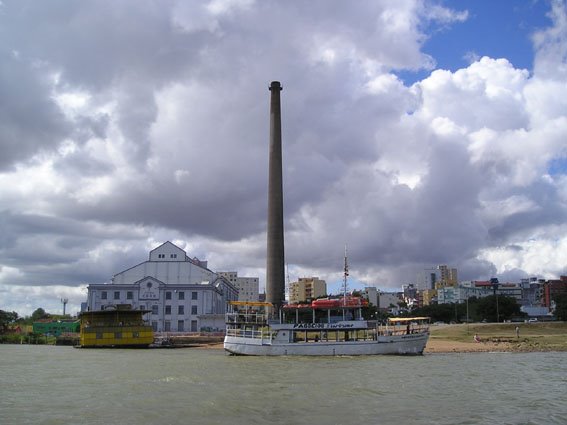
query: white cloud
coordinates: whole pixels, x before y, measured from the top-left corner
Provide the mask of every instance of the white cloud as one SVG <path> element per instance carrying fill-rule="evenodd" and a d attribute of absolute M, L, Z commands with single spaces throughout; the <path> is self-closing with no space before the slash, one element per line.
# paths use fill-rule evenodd
<path fill-rule="evenodd" d="M 515 269 L 523 270 L 531 275 L 538 276 L 549 279 L 556 279 L 559 273 L 563 274 L 567 273 L 567 237 L 559 237 L 550 239 L 533 239 L 523 242 L 518 242 L 511 247 L 501 247 L 482 250 L 479 256 L 479 258 L 489 261 L 496 266 L 498 273 L 502 274 Z"/>
<path fill-rule="evenodd" d="M 3 311 L 16 311 L 20 317 L 29 316 L 38 308 L 43 308 L 47 313 L 54 314 L 63 314 L 63 299 L 67 300 L 65 311 L 66 314 L 74 315 L 79 312 L 81 303 L 86 301 L 86 297 L 87 293 L 86 284 L 75 286 L 49 285 L 35 286 L 27 286 L 23 292 L 21 286 L 0 283 L 0 293 L 5 300 L 2 305 Z"/>
<path fill-rule="evenodd" d="M 420 112 L 423 120 L 432 120 L 437 116 L 441 116 L 470 131 L 477 131 L 485 127 L 499 131 L 503 130 L 523 128 L 528 127 L 528 118 L 525 112 L 521 93 L 530 75 L 526 70 L 515 70 L 508 61 L 504 59 L 495 60 L 484 56 L 477 62 L 472 63 L 468 68 L 458 70 L 454 73 L 444 70 L 435 70 L 430 77 L 419 83 L 424 103 L 423 108 Z"/>
<path fill-rule="evenodd" d="M 446 28 L 469 19 L 466 11 L 455 11 L 427 1 L 347 3 L 222 1 L 218 0 L 164 3 L 142 2 L 134 9 L 120 2 L 78 3 L 64 10 L 38 3 L 24 10 L 17 2 L 4 5 L 0 23 L 9 37 L 0 40 L 0 101 L 9 114 L 0 117 L 0 261 L 3 290 L 13 307 L 28 312 L 43 296 L 57 309 L 58 298 L 67 294 L 76 305 L 80 294 L 59 289 L 107 281 L 117 272 L 145 260 L 149 250 L 165 240 L 175 241 L 191 255 L 208 260 L 212 270 L 228 269 L 264 277 L 269 81 L 282 80 L 286 229 L 286 257 L 293 274 L 316 274 L 332 282 L 340 278 L 343 244 L 348 243 L 353 273 L 361 283 L 398 287 L 425 265 L 447 263 L 462 268 L 465 279 L 520 267 L 527 273 L 561 274 L 563 257 L 557 253 L 539 266 L 536 255 L 565 247 L 554 235 L 566 215 L 565 176 L 548 174 L 549 162 L 567 156 L 564 140 L 567 133 L 564 38 L 565 10 L 561 3 L 553 3 L 554 25 L 537 33 L 534 72 L 515 68 L 506 58 L 478 57 L 456 72 L 437 70 L 408 88 L 393 71 L 433 69 L 436 60 L 421 51 L 431 26 Z M 37 289 L 25 295 L 27 288 L 59 288 L 55 298 Z"/>

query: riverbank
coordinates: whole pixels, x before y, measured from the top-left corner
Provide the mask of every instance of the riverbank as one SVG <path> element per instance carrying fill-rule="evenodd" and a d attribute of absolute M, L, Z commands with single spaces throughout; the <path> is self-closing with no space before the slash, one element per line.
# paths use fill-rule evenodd
<path fill-rule="evenodd" d="M 503 323 L 499 324 L 485 323 L 431 326 L 431 334 L 425 352 L 432 353 L 479 352 L 529 352 L 552 351 L 567 351 L 567 322 L 540 322 L 538 323 Z M 473 341 L 476 334 L 479 342 Z M 516 326 L 519 330 L 519 335 L 516 334 Z"/>
<path fill-rule="evenodd" d="M 486 323 L 443 325 L 432 325 L 430 338 L 425 349 L 425 353 L 454 353 L 477 352 L 524 352 L 567 351 L 567 322 L 540 322 L 538 323 L 504 323 L 498 324 Z M 223 336 L 182 336 L 178 337 L 170 336 L 172 345 L 167 348 L 223 349 Z M 480 342 L 473 342 L 476 334 Z M 519 329 L 519 336 L 516 335 L 516 325 Z"/>

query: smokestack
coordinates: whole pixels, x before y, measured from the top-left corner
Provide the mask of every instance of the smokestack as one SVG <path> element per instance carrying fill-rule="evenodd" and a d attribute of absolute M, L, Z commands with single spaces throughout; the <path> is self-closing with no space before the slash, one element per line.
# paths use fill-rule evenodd
<path fill-rule="evenodd" d="M 284 239 L 283 216 L 282 151 L 280 93 L 282 89 L 279 81 L 272 81 L 270 87 L 271 94 L 270 115 L 269 173 L 268 198 L 267 257 L 266 286 L 266 300 L 274 305 L 276 312 L 282 305 L 285 298 L 284 267 Z"/>

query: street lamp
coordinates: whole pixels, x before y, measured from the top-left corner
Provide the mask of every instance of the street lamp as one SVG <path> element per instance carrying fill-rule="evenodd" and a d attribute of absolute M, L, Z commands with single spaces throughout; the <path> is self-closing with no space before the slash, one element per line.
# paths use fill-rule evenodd
<path fill-rule="evenodd" d="M 469 303 L 468 298 L 469 300 L 469 294 L 467 290 L 466 301 L 466 312 L 467 330 L 467 336 L 469 332 Z"/>
<path fill-rule="evenodd" d="M 492 286 L 496 301 L 496 313 L 497 323 L 499 323 L 499 314 L 498 295 L 497 291 L 499 284 L 499 282 L 497 278 L 491 278 L 490 282 L 492 285 Z"/>

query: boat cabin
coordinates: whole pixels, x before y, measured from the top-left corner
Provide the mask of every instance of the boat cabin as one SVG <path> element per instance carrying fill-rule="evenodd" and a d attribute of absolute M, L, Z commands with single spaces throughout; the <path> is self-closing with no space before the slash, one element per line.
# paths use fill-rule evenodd
<path fill-rule="evenodd" d="M 118 347 L 148 347 L 154 340 L 153 328 L 143 320 L 143 314 L 150 312 L 146 310 L 135 310 L 131 308 L 131 304 L 108 307 L 104 310 L 83 312 L 79 314 L 80 322 L 80 332 L 79 345 L 84 348 L 95 347 L 109 347 L 113 348 Z"/>

